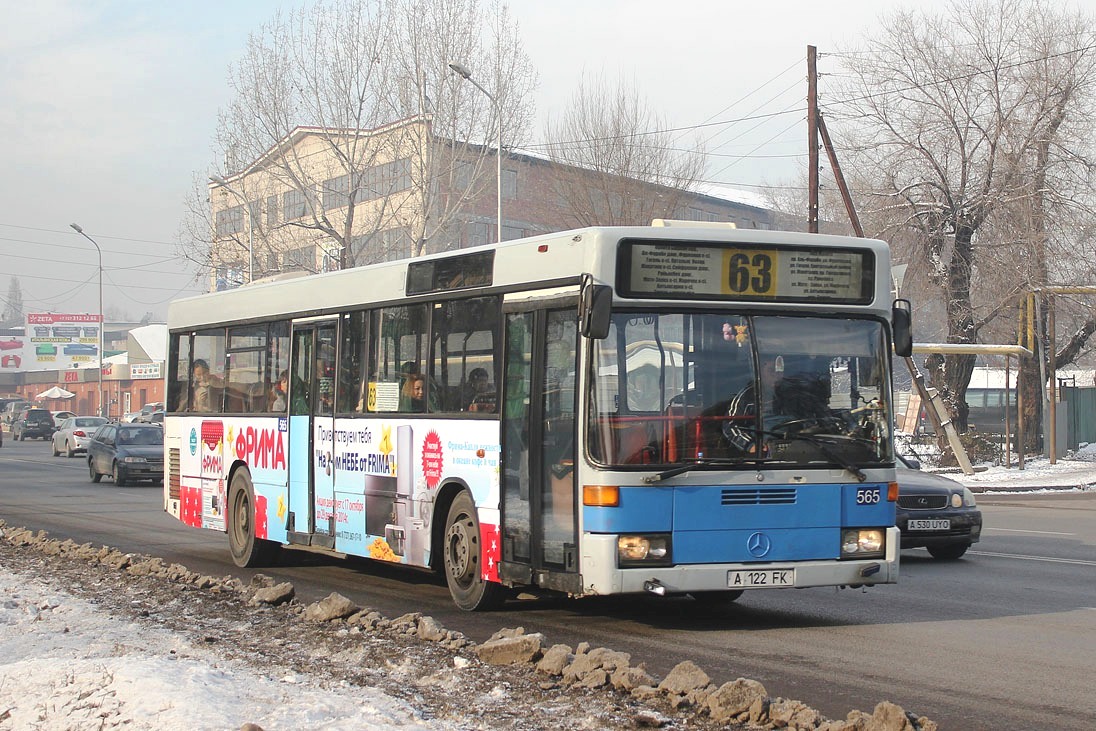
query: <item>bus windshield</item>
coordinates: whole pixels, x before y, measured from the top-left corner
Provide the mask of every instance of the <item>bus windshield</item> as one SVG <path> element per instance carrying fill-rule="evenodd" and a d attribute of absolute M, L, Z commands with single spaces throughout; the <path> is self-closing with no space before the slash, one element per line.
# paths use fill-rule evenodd
<path fill-rule="evenodd" d="M 887 343 L 883 323 L 870 319 L 674 312 L 628 312 L 614 314 L 608 337 L 595 343 L 592 365 L 587 446 L 592 461 L 606 466 L 770 464 L 774 466 L 874 465 L 893 461 Z"/>

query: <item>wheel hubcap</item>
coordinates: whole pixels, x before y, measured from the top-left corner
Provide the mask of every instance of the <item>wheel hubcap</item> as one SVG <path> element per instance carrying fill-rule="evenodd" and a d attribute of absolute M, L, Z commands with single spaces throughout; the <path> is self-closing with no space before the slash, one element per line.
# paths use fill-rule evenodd
<path fill-rule="evenodd" d="M 450 575 L 461 584 L 466 584 L 471 581 L 473 568 L 471 540 L 464 522 L 464 516 L 459 520 L 454 522 L 447 531 L 446 544 L 446 561 L 449 567 Z"/>

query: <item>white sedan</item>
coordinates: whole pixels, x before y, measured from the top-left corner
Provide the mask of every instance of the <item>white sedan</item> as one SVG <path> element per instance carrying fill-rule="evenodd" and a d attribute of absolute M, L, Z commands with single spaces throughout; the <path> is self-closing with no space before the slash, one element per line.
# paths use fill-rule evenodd
<path fill-rule="evenodd" d="M 66 456 L 71 458 L 78 452 L 86 452 L 91 436 L 100 426 L 110 421 L 104 417 L 88 416 L 75 416 L 62 421 L 52 437 L 52 453 L 55 457 L 64 452 Z"/>

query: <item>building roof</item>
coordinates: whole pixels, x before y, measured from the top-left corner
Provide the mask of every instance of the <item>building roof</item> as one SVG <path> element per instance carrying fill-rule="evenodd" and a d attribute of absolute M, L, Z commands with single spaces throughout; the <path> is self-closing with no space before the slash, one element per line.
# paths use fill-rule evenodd
<path fill-rule="evenodd" d="M 136 341 L 138 345 L 150 361 L 165 361 L 167 357 L 168 336 L 167 325 L 162 323 L 160 324 L 151 324 L 131 329 L 129 333 Z"/>

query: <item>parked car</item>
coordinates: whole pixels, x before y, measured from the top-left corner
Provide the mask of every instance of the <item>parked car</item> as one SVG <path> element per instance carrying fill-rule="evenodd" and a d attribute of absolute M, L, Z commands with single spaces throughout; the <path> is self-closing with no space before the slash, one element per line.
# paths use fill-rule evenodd
<path fill-rule="evenodd" d="M 134 417 L 133 421 L 140 423 L 151 423 L 152 421 L 151 416 L 158 411 L 162 412 L 164 408 L 163 402 L 153 402 L 142 407 L 141 411 Z M 162 418 L 160 420 L 162 423 Z"/>
<path fill-rule="evenodd" d="M 963 485 L 953 480 L 937 475 L 920 471 L 920 464 L 915 460 L 900 456 L 896 464 L 899 489 L 896 523 L 901 532 L 901 549 L 925 547 L 933 558 L 941 560 L 960 559 L 972 544 L 979 541 L 982 527 L 982 513 L 977 508 L 973 493 Z"/>
<path fill-rule="evenodd" d="M 123 486 L 131 482 L 143 480 L 162 481 L 164 473 L 163 428 L 149 424 L 125 424 L 107 423 L 97 429 L 87 446 L 87 461 L 91 480 L 97 484 L 104 475 L 112 475 L 116 485 Z"/>
<path fill-rule="evenodd" d="M 14 418 L 19 412 L 28 407 L 30 403 L 24 399 L 20 398 L 7 400 L 3 408 L 2 416 L 0 416 L 0 421 L 10 426 Z"/>
<path fill-rule="evenodd" d="M 121 422 L 126 423 L 133 423 L 138 415 L 142 413 L 139 411 L 132 411 L 130 412 L 125 412 L 121 418 Z"/>
<path fill-rule="evenodd" d="M 55 424 L 51 413 L 45 409 L 31 407 L 23 409 L 12 422 L 12 435 L 15 440 L 20 441 L 30 438 L 39 438 L 44 440 L 51 437 L 55 429 Z"/>
<path fill-rule="evenodd" d="M 75 416 L 64 420 L 59 425 L 52 439 L 52 454 L 56 457 L 63 451 L 67 457 L 71 458 L 78 452 L 86 452 L 92 435 L 100 426 L 106 424 L 109 420 L 103 417 L 87 417 Z"/>
<path fill-rule="evenodd" d="M 151 413 L 148 418 L 148 423 L 150 423 L 162 427 L 164 422 L 165 410 L 159 410 Z"/>

